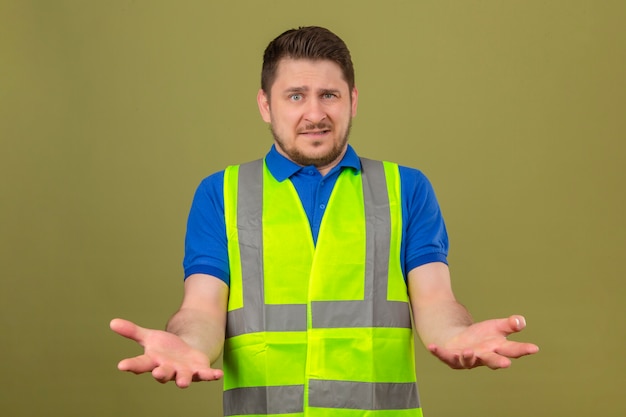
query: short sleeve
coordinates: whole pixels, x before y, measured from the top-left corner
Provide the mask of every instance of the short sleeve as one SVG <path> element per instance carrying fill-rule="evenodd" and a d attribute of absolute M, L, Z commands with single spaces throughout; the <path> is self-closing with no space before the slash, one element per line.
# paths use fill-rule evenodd
<path fill-rule="evenodd" d="M 436 262 L 443 262 L 447 264 L 447 258 L 449 246 L 448 237 L 442 213 L 433 188 L 430 182 L 420 170 L 400 166 L 403 207 L 403 254 L 405 275 L 414 268 L 427 263 Z"/>
<path fill-rule="evenodd" d="M 224 210 L 223 188 L 224 172 L 220 171 L 204 179 L 199 185 L 195 193 L 188 218 L 185 239 L 185 252 L 183 264 L 185 278 L 193 274 L 200 273 L 214 276 L 229 284 L 229 265 Z"/>

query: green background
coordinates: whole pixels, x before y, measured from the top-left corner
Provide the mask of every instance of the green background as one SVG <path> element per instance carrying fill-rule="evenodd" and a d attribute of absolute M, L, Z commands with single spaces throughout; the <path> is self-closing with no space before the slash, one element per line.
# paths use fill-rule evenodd
<path fill-rule="evenodd" d="M 421 395 L 427 416 L 626 416 L 624 335 L 626 172 L 626 4 L 622 1 L 250 1 L 0 1 L 0 308 L 1 414 L 8 416 L 126 416 L 221 415 L 220 383 L 198 384 L 186 390 L 116 371 L 117 360 L 139 352 L 138 347 L 108 330 L 109 319 L 119 316 L 160 329 L 181 300 L 183 242 L 186 217 L 195 187 L 203 177 L 226 166 L 263 156 L 272 140 L 256 109 L 262 51 L 274 36 L 291 27 L 314 24 L 328 27 L 344 38 L 352 52 L 361 100 L 350 143 L 363 155 L 421 168 L 433 182 L 448 225 L 451 242 L 450 262 L 456 293 L 479 320 L 516 313 L 526 314 L 529 327 L 515 339 L 533 341 L 542 347 L 537 356 L 516 361 L 510 370 L 450 371 L 418 345 L 417 354 Z"/>

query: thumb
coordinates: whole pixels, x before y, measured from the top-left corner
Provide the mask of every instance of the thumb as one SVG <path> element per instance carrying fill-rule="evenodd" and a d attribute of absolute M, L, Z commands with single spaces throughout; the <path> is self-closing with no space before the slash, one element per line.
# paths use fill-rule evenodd
<path fill-rule="evenodd" d="M 505 319 L 502 319 L 500 329 L 507 334 L 511 334 L 523 330 L 526 326 L 526 321 L 524 316 L 518 315 L 512 315 Z"/>
<path fill-rule="evenodd" d="M 145 334 L 147 330 L 141 327 L 130 321 L 119 318 L 117 318 L 110 321 L 110 329 L 122 336 L 130 339 L 140 343 L 144 340 Z"/>

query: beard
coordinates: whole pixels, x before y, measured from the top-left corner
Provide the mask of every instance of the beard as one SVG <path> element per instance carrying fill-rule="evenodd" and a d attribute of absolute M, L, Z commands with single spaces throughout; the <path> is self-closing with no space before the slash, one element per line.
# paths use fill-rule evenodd
<path fill-rule="evenodd" d="M 323 167 L 328 165 L 339 158 L 344 151 L 351 131 L 352 122 L 350 121 L 344 134 L 339 141 L 334 143 L 331 149 L 325 153 L 317 155 L 307 155 L 303 153 L 295 146 L 288 146 L 284 140 L 277 134 L 272 125 L 270 125 L 271 132 L 277 145 L 289 159 L 301 166 L 308 166 L 312 165 L 316 167 Z M 317 129 L 321 130 L 333 127 L 327 123 L 321 122 L 322 123 L 307 125 L 305 130 L 310 130 Z"/>

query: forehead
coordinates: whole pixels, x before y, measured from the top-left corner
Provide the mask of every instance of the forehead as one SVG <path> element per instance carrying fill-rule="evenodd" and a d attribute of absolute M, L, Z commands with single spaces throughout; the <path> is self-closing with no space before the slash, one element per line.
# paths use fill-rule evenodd
<path fill-rule="evenodd" d="M 294 86 L 319 87 L 327 88 L 332 87 L 336 89 L 341 88 L 347 89 L 348 85 L 343 76 L 341 68 L 338 64 L 333 61 L 327 60 L 317 60 L 303 59 L 283 58 L 278 63 L 273 87 L 285 88 Z"/>

